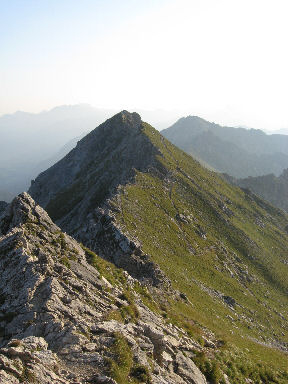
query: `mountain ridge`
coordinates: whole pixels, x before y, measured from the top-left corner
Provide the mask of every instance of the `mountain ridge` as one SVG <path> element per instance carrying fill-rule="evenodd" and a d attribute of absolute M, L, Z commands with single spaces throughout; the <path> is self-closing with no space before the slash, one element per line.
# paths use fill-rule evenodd
<path fill-rule="evenodd" d="M 30 191 L 35 199 L 46 203 L 46 208 L 62 229 L 104 258 L 125 269 L 154 292 L 153 298 L 168 319 L 194 332 L 203 332 L 203 326 L 215 333 L 217 339 L 228 339 L 230 356 L 235 356 L 235 348 L 245 355 L 236 357 L 235 374 L 224 361 L 224 352 L 214 353 L 220 361 L 222 373 L 228 375 L 230 383 L 245 383 L 245 376 L 260 381 L 260 369 L 256 364 L 256 358 L 267 368 L 269 347 L 269 365 L 279 381 L 285 383 L 285 369 L 282 363 L 287 349 L 286 319 L 287 291 L 287 215 L 251 193 L 229 185 L 215 173 L 204 168 L 195 160 L 174 146 L 147 123 L 141 121 L 132 132 L 129 126 L 123 127 L 123 118 L 118 114 L 84 138 L 72 152 L 54 166 L 39 176 L 32 185 Z M 144 280 L 142 273 L 152 263 L 154 271 L 160 271 L 160 284 L 148 275 Z M 243 364 L 249 368 L 249 373 L 244 374 Z M 254 351 L 248 356 L 245 352 L 245 348 Z M 63 182 L 61 175 L 68 177 Z M 133 115 L 125 112 L 132 120 Z"/>
<path fill-rule="evenodd" d="M 113 222 L 113 218 L 107 208 L 96 210 L 120 184 L 124 185 L 132 181 L 135 174 L 134 168 L 144 171 L 152 167 L 157 170 L 156 158 L 157 150 L 141 133 L 141 119 L 137 113 L 130 114 L 126 111 L 122 111 L 90 133 L 79 142 L 74 150 L 46 172 L 39 175 L 36 182 L 32 182 L 29 192 L 41 205 L 47 208 L 54 219 L 77 239 L 83 242 L 82 235 L 93 230 L 86 221 L 86 216 L 91 217 L 91 209 L 95 209 L 94 214 L 99 224 L 97 239 L 97 244 L 93 240 L 86 240 L 86 244 L 102 256 L 114 261 L 116 265 L 125 269 L 135 277 L 151 279 L 155 285 L 164 283 L 169 285 L 169 281 L 162 274 L 157 265 L 151 262 L 148 256 L 143 254 L 141 250 L 130 237 L 125 236 Z M 67 201 L 67 196 L 71 194 L 71 190 L 78 190 L 80 194 L 75 201 L 72 197 L 69 204 L 69 208 L 65 207 L 66 216 L 63 221 L 61 217 L 63 202 Z M 104 159 L 108 166 L 112 163 L 114 157 L 117 162 L 117 172 L 113 171 L 113 166 L 107 171 L 103 170 Z M 82 166 L 84 182 L 78 174 Z M 82 184 L 90 185 L 89 189 L 80 189 Z M 45 184 L 49 179 L 49 192 L 45 188 Z M 63 170 L 62 166 L 66 167 L 65 178 L 62 177 Z M 117 152 L 113 152 L 113 145 L 117 145 Z M 102 226 L 107 228 L 102 237 Z M 80 217 L 73 213 L 81 211 Z M 99 154 L 93 158 L 98 149 Z M 95 190 L 95 179 L 98 184 Z M 85 194 L 85 202 L 81 200 Z M 121 153 L 122 161 L 118 159 Z M 84 156 L 78 155 L 84 152 Z M 102 138 L 100 143 L 98 137 Z M 102 244 L 100 249 L 98 243 Z M 56 199 L 52 198 L 56 194 Z"/>

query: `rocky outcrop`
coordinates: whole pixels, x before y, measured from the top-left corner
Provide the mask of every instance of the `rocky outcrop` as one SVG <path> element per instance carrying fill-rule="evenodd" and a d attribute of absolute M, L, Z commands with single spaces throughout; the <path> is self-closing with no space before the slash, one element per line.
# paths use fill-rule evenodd
<path fill-rule="evenodd" d="M 32 383 L 41 383 L 45 384 L 52 383 L 67 384 L 71 381 L 63 378 L 60 369 L 59 360 L 56 354 L 48 349 L 48 345 L 44 338 L 31 336 L 21 339 L 13 339 L 4 347 L 0 349 L 0 382 L 7 384 L 18 384 L 19 382 Z"/>
<path fill-rule="evenodd" d="M 139 374 L 146 375 L 146 382 L 159 384 L 172 383 L 206 383 L 205 378 L 193 362 L 193 351 L 199 351 L 203 348 L 188 336 L 184 330 L 165 322 L 144 305 L 141 298 L 133 288 L 136 281 L 126 273 L 127 283 L 113 285 L 93 267 L 87 261 L 85 252 L 76 241 L 61 231 L 51 220 L 45 211 L 37 205 L 28 194 L 24 193 L 12 201 L 0 221 L 0 350 L 0 382 L 17 384 L 21 382 L 46 384 L 55 383 L 68 384 L 75 383 L 118 383 L 111 376 L 110 363 L 115 357 L 114 345 L 120 337 L 127 349 L 127 353 L 131 355 L 131 375 Z M 123 292 L 128 283 L 134 298 L 133 306 L 137 309 L 137 321 L 127 318 L 125 322 L 109 319 L 109 314 L 130 305 Z M 153 360 L 153 370 L 149 363 Z"/>
<path fill-rule="evenodd" d="M 140 281 L 145 284 L 151 284 L 155 286 L 164 286 L 168 289 L 171 285 L 169 280 L 155 263 L 151 260 L 150 256 L 142 252 L 141 245 L 136 238 L 132 239 L 129 235 L 125 234 L 115 219 L 112 211 L 106 204 L 106 209 L 99 208 L 95 210 L 87 216 L 87 224 L 77 231 L 75 237 L 86 244 L 91 249 L 95 250 L 98 255 L 114 263 L 116 266 L 125 270 L 131 275 Z"/>
<path fill-rule="evenodd" d="M 190 383 L 195 384 L 202 384 L 206 383 L 206 380 L 204 376 L 197 368 L 193 361 L 187 357 L 181 352 L 178 352 L 176 356 L 176 361 L 177 367 L 176 372 L 180 375 Z"/>

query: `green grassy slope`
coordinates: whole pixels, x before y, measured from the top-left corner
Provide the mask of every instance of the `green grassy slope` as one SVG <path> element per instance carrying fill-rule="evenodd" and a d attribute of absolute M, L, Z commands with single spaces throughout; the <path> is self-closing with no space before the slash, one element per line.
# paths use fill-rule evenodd
<path fill-rule="evenodd" d="M 288 223 L 287 215 L 256 197 L 228 184 L 215 174 L 202 167 L 199 163 L 171 144 L 149 125 L 144 122 L 143 131 L 162 154 L 158 156 L 159 163 L 166 169 L 165 176 L 152 172 L 137 172 L 135 182 L 122 188 L 120 192 L 121 210 L 115 215 L 123 230 L 138 238 L 141 242 L 143 250 L 151 256 L 172 281 L 173 287 L 183 293 L 188 300 L 157 299 L 163 315 L 184 325 L 197 335 L 203 333 L 203 327 L 207 327 L 215 333 L 217 339 L 224 340 L 226 347 L 213 357 L 220 360 L 222 369 L 227 373 L 233 383 L 245 383 L 245 377 L 249 377 L 257 383 L 288 382 L 287 369 L 288 356 L 283 350 L 288 342 L 287 316 L 288 268 L 288 236 L 284 229 Z M 114 198 L 114 204 L 119 206 L 119 198 Z M 198 362 L 203 365 L 203 355 Z"/>

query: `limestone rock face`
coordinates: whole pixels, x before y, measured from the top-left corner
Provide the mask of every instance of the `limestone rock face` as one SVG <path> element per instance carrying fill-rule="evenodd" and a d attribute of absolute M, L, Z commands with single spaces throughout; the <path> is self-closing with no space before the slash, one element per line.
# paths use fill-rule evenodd
<path fill-rule="evenodd" d="M 108 362 L 113 358 L 113 346 L 119 337 L 123 338 L 136 366 L 146 367 L 152 383 L 206 383 L 205 379 L 192 360 L 191 350 L 201 350 L 201 346 L 190 338 L 185 331 L 164 322 L 162 318 L 149 310 L 135 293 L 135 304 L 138 315 L 137 321 L 131 319 L 124 322 L 110 319 L 109 314 L 121 307 L 130 305 L 123 296 L 124 286 L 112 284 L 87 262 L 85 251 L 76 241 L 61 231 L 27 193 L 23 193 L 13 200 L 1 217 L 0 224 L 0 382 L 14 384 L 22 382 L 47 384 L 52 383 L 66 384 L 77 383 L 118 383 L 110 374 Z M 126 273 L 127 284 L 131 285 L 132 293 L 135 280 Z M 153 361 L 153 371 L 148 361 Z"/>
<path fill-rule="evenodd" d="M 197 367 L 192 360 L 188 358 L 183 355 L 184 354 L 180 352 L 176 355 L 177 371 L 182 377 L 184 377 L 189 383 L 196 384 L 205 384 L 206 380 L 204 376 Z"/>
<path fill-rule="evenodd" d="M 45 384 L 56 383 L 63 384 L 67 384 L 70 382 L 61 377 L 59 362 L 57 355 L 50 350 L 48 350 L 48 343 L 42 338 L 32 336 L 21 339 L 23 340 L 13 339 L 4 347 L 0 349 L 0 383 L 18 383 L 25 380 L 25 382 L 37 382 Z"/>
<path fill-rule="evenodd" d="M 90 248 L 94 250 L 102 257 L 112 262 L 117 266 L 127 271 L 135 278 L 144 283 L 156 286 L 164 286 L 170 288 L 171 283 L 161 270 L 157 264 L 151 261 L 149 255 L 143 253 L 141 246 L 137 239 L 132 238 L 123 232 L 121 228 L 114 219 L 113 213 L 106 204 L 106 209 L 97 208 L 93 213 L 88 214 L 87 219 L 87 224 L 82 228 L 77 231 L 76 238 L 85 243 Z"/>
<path fill-rule="evenodd" d="M 0 221 L 0 228 L 1 234 L 5 234 L 15 227 L 21 226 L 21 225 L 26 223 L 35 221 L 40 224 L 48 228 L 56 230 L 56 226 L 54 225 L 46 212 L 39 206 L 35 203 L 31 196 L 24 192 L 19 197 L 14 199 L 11 204 L 7 205 L 6 210 L 2 214 Z"/>

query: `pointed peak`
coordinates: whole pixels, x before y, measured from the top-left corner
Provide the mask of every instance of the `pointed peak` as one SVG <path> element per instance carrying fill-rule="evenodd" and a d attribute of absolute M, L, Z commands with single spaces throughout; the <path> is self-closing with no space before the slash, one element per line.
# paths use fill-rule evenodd
<path fill-rule="evenodd" d="M 116 122 L 120 123 L 121 122 L 122 124 L 130 126 L 137 129 L 138 128 L 140 127 L 142 122 L 141 117 L 138 113 L 134 112 L 129 112 L 126 110 L 124 110 L 120 112 L 112 117 L 111 119 L 107 120 L 107 122 L 111 121 L 112 122 Z"/>
<path fill-rule="evenodd" d="M 0 219 L 0 234 L 7 234 L 12 228 L 20 226 L 28 222 L 36 222 L 45 226 L 49 225 L 50 226 L 54 225 L 47 213 L 39 206 L 35 202 L 31 196 L 28 193 L 24 192 L 14 198 L 12 202 L 7 206 Z"/>
<path fill-rule="evenodd" d="M 141 116 L 136 112 L 130 112 L 126 110 L 124 110 L 119 113 L 122 115 L 123 119 L 130 120 L 137 122 L 141 122 Z"/>
<path fill-rule="evenodd" d="M 81 142 L 86 144 L 94 140 L 103 142 L 106 138 L 109 141 L 112 137 L 117 138 L 137 135 L 137 134 L 141 132 L 143 126 L 141 118 L 139 114 L 135 112 L 130 112 L 123 110 L 110 118 L 97 127 L 81 140 Z"/>

